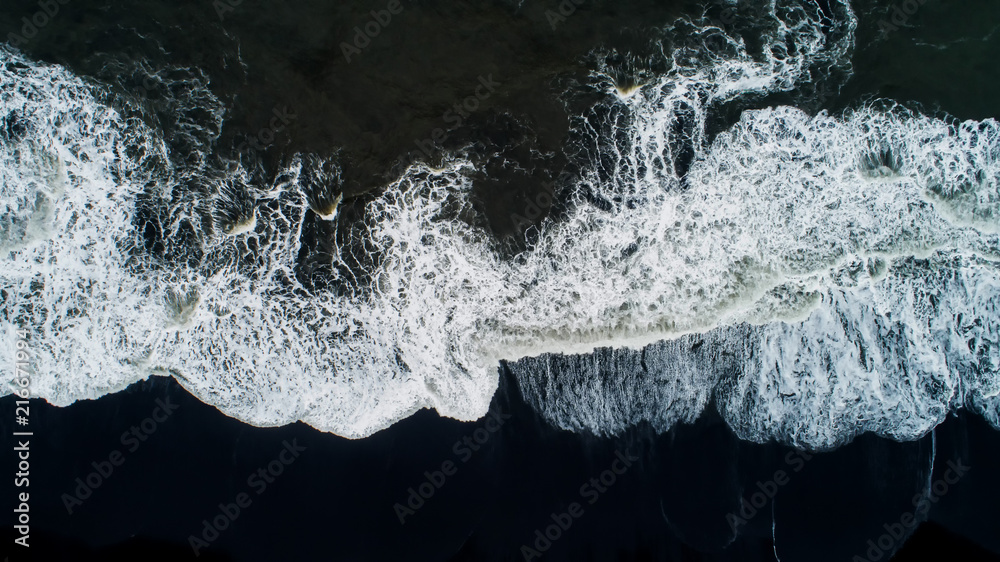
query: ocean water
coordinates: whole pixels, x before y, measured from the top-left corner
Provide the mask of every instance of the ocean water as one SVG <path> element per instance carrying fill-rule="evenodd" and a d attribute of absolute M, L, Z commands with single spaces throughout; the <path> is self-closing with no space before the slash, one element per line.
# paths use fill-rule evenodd
<path fill-rule="evenodd" d="M 540 424 L 587 439 L 616 440 L 638 431 L 658 439 L 708 418 L 742 441 L 819 453 L 880 437 L 902 446 L 898 463 L 922 478 L 934 470 L 933 431 L 951 416 L 971 416 L 1000 430 L 1000 129 L 993 103 L 998 6 L 988 2 L 793 0 L 690 2 L 306 2 L 291 7 L 258 1 L 157 3 L 71 0 L 64 3 L 8 2 L 0 18 L 0 315 L 6 364 L 15 364 L 19 329 L 27 331 L 32 396 L 58 407 L 115 395 L 150 377 L 169 377 L 197 400 L 253 427 L 269 428 L 302 422 L 321 432 L 364 441 L 424 411 L 463 422 L 479 421 L 506 392 L 517 396 Z M 672 528 L 691 543 L 720 549 L 733 538 L 665 515 Z"/>

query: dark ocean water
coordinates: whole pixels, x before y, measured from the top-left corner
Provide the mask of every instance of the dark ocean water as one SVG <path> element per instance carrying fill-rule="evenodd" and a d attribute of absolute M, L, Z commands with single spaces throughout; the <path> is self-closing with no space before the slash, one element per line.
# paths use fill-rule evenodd
<path fill-rule="evenodd" d="M 243 423 L 192 396 L 171 378 L 152 377 L 123 391 L 61 408 L 31 400 L 30 550 L 14 546 L 16 512 L 3 510 L 3 555 L 16 560 L 483 560 L 847 561 L 892 560 L 1000 560 L 1000 434 L 974 413 L 960 411 L 917 440 L 898 442 L 866 433 L 834 451 L 810 453 L 779 444 L 742 441 L 711 406 L 693 423 L 661 433 L 642 422 L 613 437 L 558 429 L 530 406 L 505 363 L 488 417 L 476 422 L 456 422 L 425 408 L 366 438 L 350 440 L 297 423 L 268 429 Z M 256 181 L 269 184 L 298 153 L 337 156 L 340 222 L 311 221 L 304 227 L 296 274 L 304 290 L 345 290 L 332 282 L 331 241 L 363 220 L 365 203 L 416 159 L 438 164 L 456 151 L 473 163 L 473 222 L 510 244 L 498 252 L 515 253 L 533 244 L 531 225 L 509 220 L 565 172 L 576 173 L 586 159 L 571 147 L 599 98 L 587 85 L 597 70 L 610 74 L 621 91 L 669 71 L 662 53 L 676 47 L 656 31 L 677 16 L 698 12 L 707 4 L 684 1 L 493 1 L 295 2 L 185 0 L 174 2 L 52 0 L 55 12 L 40 26 L 29 21 L 46 8 L 34 1 L 6 0 L 0 10 L 0 34 L 34 62 L 58 65 L 106 90 L 107 104 L 159 131 L 176 163 L 240 159 Z M 746 109 L 788 105 L 837 113 L 885 97 L 941 119 L 996 118 L 997 61 L 1000 56 L 1000 4 L 987 1 L 853 2 L 858 23 L 850 70 L 830 68 L 809 85 L 728 100 L 707 117 L 710 137 L 730 128 Z M 708 4 L 707 13 L 723 28 L 743 33 L 752 51 L 758 4 L 748 1 Z M 170 263 L 193 259 L 184 233 L 144 229 L 145 251 Z M 0 399 L 5 478 L 16 471 L 15 397 Z M 355 41 L 356 30 L 382 18 L 368 42 Z M 149 422 L 164 402 L 178 406 L 164 421 Z M 673 165 L 685 175 L 692 157 L 681 149 Z M 477 100 L 462 113 L 453 106 L 472 95 Z M 17 487 L 8 487 L 5 505 L 16 506 Z M 557 203 L 528 222 L 563 211 Z M 5 143 L 17 136 L 16 124 L 6 124 Z M 832 2 L 817 0 L 818 10 L 832 14 Z M 225 530 L 205 529 L 221 515 Z M 152 225 L 155 208 L 138 213 Z"/>
<path fill-rule="evenodd" d="M 483 207 L 499 217 L 514 212 L 512 185 L 532 193 L 562 167 L 557 156 L 567 137 L 568 111 L 562 106 L 560 82 L 581 80 L 599 63 L 588 56 L 597 44 L 628 56 L 611 57 L 625 82 L 651 70 L 641 66 L 651 47 L 641 29 L 671 20 L 681 10 L 682 2 L 638 2 L 628 8 L 605 2 L 584 4 L 554 32 L 546 15 L 557 3 L 518 6 L 514 1 L 474 2 L 429 1 L 400 3 L 400 11 L 375 33 L 387 37 L 348 57 L 342 45 L 355 43 L 356 30 L 372 22 L 371 11 L 385 10 L 385 3 L 304 2 L 291 5 L 249 0 L 227 9 L 200 0 L 173 4 L 130 2 L 70 2 L 23 47 L 36 59 L 64 64 L 76 73 L 116 84 L 124 96 L 138 96 L 151 111 L 150 120 L 173 121 L 156 111 L 177 112 L 177 106 L 156 103 L 169 95 L 157 80 L 149 80 L 132 66 L 141 60 L 154 69 L 166 65 L 190 68 L 210 78 L 212 92 L 226 104 L 227 115 L 218 150 L 234 150 L 245 136 L 267 128 L 275 108 L 286 109 L 296 117 L 250 158 L 262 158 L 271 174 L 295 151 L 329 152 L 340 149 L 344 167 L 343 189 L 347 199 L 382 185 L 415 157 L 416 141 L 427 141 L 435 128 L 454 126 L 441 116 L 456 103 L 477 91 L 481 77 L 492 77 L 498 88 L 430 151 L 433 159 L 472 140 L 483 145 L 482 156 L 496 160 L 478 186 Z M 35 2 L 8 2 L 1 19 L 4 36 L 39 9 Z M 509 157 L 525 168 L 518 176 L 504 174 L 504 160 Z"/>

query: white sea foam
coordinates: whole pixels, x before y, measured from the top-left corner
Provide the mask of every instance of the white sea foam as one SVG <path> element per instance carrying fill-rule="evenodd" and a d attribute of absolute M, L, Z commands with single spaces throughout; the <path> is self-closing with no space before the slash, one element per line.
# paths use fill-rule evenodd
<path fill-rule="evenodd" d="M 37 64 L 0 48 L 0 118 L 25 125 L 0 145 L 4 320 L 31 330 L 34 393 L 60 406 L 115 391 L 150 374 L 170 374 L 202 400 L 257 426 L 301 421 L 348 437 L 366 436 L 426 406 L 461 420 L 483 416 L 497 385 L 497 361 L 540 356 L 511 364 L 528 401 L 555 424 L 609 434 L 645 419 L 661 430 L 696 417 L 713 400 L 739 435 L 752 440 L 778 439 L 812 447 L 832 447 L 865 430 L 908 440 L 926 432 L 954 407 L 971 407 L 1000 428 L 997 288 L 1000 125 L 994 122 L 951 124 L 893 107 L 865 108 L 844 116 L 815 115 L 786 106 L 746 112 L 735 126 L 707 143 L 704 124 L 712 109 L 741 95 L 791 89 L 825 68 L 845 67 L 853 38 L 853 14 L 838 4 L 833 33 L 813 3 L 780 2 L 767 10 L 771 17 L 760 52 L 749 53 L 742 40 L 704 22 L 679 22 L 664 34 L 688 39 L 670 54 L 673 70 L 622 99 L 609 78 L 601 112 L 578 116 L 574 152 L 583 168 L 566 195 L 567 214 L 543 224 L 534 248 L 510 261 L 493 252 L 486 233 L 457 218 L 469 212 L 470 164 L 455 160 L 439 171 L 416 164 L 367 206 L 364 245 L 377 259 L 355 291 L 305 290 L 295 279 L 303 226 L 316 199 L 302 170 L 317 157 L 304 155 L 268 186 L 236 162 L 212 167 L 204 157 L 178 163 L 155 132 L 104 107 L 102 92 L 57 67 Z M 333 241 L 339 274 L 349 277 L 348 253 L 359 251 L 356 241 Z M 167 234 L 169 249 L 148 248 L 143 235 L 148 221 Z M 581 357 L 554 356 L 550 353 L 586 353 L 603 346 L 637 348 Z M 610 140 L 600 127 L 620 133 Z"/>

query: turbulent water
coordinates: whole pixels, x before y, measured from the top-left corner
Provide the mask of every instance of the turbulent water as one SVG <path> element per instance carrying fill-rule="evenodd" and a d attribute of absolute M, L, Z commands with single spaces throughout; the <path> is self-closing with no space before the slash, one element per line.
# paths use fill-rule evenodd
<path fill-rule="evenodd" d="M 250 164 L 210 154 L 226 111 L 198 72 L 188 69 L 145 69 L 188 104 L 169 127 L 154 128 L 110 89 L 0 46 L 0 190 L 3 320 L 30 331 L 33 392 L 60 406 L 114 392 L 152 374 L 170 374 L 203 401 L 256 426 L 300 421 L 343 436 L 364 437 L 426 406 L 460 420 L 482 417 L 498 384 L 497 362 L 507 359 L 527 400 L 554 425 L 609 434 L 645 420 L 662 432 L 715 406 L 740 437 L 756 441 L 774 439 L 810 448 L 832 448 L 867 430 L 904 441 L 922 436 L 958 407 L 972 409 L 1000 429 L 1000 123 L 946 121 L 885 101 L 833 115 L 783 106 L 745 111 L 734 125 L 710 135 L 714 116 L 730 103 L 778 92 L 823 92 L 849 72 L 856 20 L 848 4 L 779 0 L 754 13 L 755 43 L 710 17 L 685 17 L 659 31 L 666 71 L 633 88 L 617 84 L 610 69 L 569 88 L 591 92 L 599 101 L 572 119 L 571 168 L 537 206 L 559 209 L 532 231 L 528 248 L 511 257 L 482 226 L 471 199 L 475 160 L 456 154 L 438 168 L 418 162 L 360 207 L 328 243 L 334 278 L 318 285 L 300 280 L 304 233 L 321 221 L 347 221 L 336 211 L 340 162 L 326 155 L 299 154 L 273 182 L 262 183 Z M 188 151 L 176 154 L 178 136 Z"/>

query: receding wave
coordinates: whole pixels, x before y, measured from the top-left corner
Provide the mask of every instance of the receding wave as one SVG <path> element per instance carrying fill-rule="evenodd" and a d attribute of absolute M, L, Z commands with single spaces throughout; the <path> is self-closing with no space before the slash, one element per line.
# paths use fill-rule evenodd
<path fill-rule="evenodd" d="M 886 102 L 836 116 L 783 107 L 746 111 L 735 125 L 709 140 L 706 126 L 716 108 L 744 96 L 792 90 L 833 69 L 848 69 L 855 22 L 849 7 L 836 3 L 825 13 L 810 2 L 775 2 L 762 16 L 762 46 L 751 50 L 740 37 L 705 20 L 680 20 L 662 33 L 673 40 L 670 70 L 624 96 L 608 73 L 581 87 L 604 92 L 593 111 L 576 116 L 570 152 L 577 170 L 554 191 L 562 211 L 541 223 L 527 250 L 510 258 L 470 216 L 471 163 L 456 157 L 437 169 L 418 163 L 356 211 L 352 227 L 331 229 L 322 255 L 335 279 L 323 285 L 302 285 L 299 264 L 304 229 L 338 221 L 337 158 L 300 154 L 271 182 L 240 162 L 217 157 L 177 158 L 159 132 L 110 108 L 109 91 L 0 48 L 0 188 L 3 318 L 31 332 L 33 393 L 61 405 L 116 391 L 151 374 L 169 374 L 202 400 L 256 426 L 300 421 L 348 437 L 366 436 L 426 406 L 461 420 L 483 416 L 497 385 L 497 362 L 508 359 L 527 400 L 554 425 L 609 434 L 646 420 L 659 430 L 693 419 L 713 403 L 741 437 L 754 440 L 776 439 L 814 448 L 834 447 L 864 430 L 909 440 L 929 430 L 954 408 L 971 407 L 1000 428 L 1000 336 L 997 217 L 1000 212 L 1000 123 L 943 121 Z M 215 120 L 202 130 L 187 122 L 192 150 L 208 150 L 219 124 Z M 192 77 L 199 104 L 211 99 L 203 83 Z"/>

